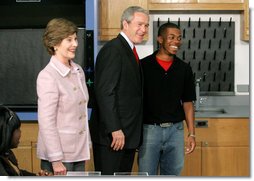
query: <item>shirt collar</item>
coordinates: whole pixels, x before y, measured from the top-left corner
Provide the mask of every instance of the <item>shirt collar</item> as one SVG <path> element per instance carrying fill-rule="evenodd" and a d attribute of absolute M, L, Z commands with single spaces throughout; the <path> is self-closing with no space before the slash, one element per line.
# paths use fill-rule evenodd
<path fill-rule="evenodd" d="M 128 43 L 132 50 L 134 47 L 134 45 L 130 40 L 125 33 L 121 31 L 120 33 L 125 39 Z"/>
<path fill-rule="evenodd" d="M 60 62 L 62 61 L 58 60 L 56 56 L 52 56 L 50 60 L 50 63 L 53 68 L 62 76 L 64 77 L 68 75 L 68 74 L 71 70 L 71 69 L 62 63 Z M 71 59 L 70 62 L 70 63 L 74 70 L 76 71 L 80 70 L 79 69 Z"/>

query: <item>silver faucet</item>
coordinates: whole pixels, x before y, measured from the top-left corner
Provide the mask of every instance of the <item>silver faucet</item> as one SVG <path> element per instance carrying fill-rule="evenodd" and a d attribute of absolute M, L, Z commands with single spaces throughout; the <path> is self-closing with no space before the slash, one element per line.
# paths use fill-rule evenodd
<path fill-rule="evenodd" d="M 202 78 L 201 77 L 197 79 L 196 80 L 196 88 L 195 86 L 196 94 L 195 109 L 196 111 L 199 110 L 200 106 L 200 82 Z"/>

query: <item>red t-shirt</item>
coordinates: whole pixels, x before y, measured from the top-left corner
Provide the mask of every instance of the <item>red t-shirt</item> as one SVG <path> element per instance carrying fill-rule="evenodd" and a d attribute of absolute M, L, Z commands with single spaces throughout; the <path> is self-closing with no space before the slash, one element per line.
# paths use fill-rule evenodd
<path fill-rule="evenodd" d="M 169 69 L 173 62 L 174 61 L 166 61 L 162 60 L 157 57 L 156 58 L 157 62 L 159 63 L 162 68 L 166 71 Z"/>

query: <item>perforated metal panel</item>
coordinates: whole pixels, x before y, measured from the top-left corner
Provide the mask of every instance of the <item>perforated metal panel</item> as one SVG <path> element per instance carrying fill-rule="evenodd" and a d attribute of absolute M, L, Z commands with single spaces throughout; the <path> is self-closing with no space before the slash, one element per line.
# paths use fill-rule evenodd
<path fill-rule="evenodd" d="M 231 19 L 227 22 L 223 21 L 201 21 L 199 18 L 199 21 L 180 21 L 180 20 L 176 22 L 172 21 L 174 23 L 180 25 L 182 33 L 182 45 L 180 49 L 177 54 L 177 56 L 186 62 L 190 64 L 193 70 L 195 79 L 202 78 L 200 84 L 200 89 L 202 94 L 215 94 L 226 95 L 234 94 L 234 51 L 235 23 Z M 153 21 L 153 29 L 154 35 L 153 40 L 154 50 L 158 49 L 159 46 L 156 40 L 159 26 L 168 21 L 159 21 Z"/>

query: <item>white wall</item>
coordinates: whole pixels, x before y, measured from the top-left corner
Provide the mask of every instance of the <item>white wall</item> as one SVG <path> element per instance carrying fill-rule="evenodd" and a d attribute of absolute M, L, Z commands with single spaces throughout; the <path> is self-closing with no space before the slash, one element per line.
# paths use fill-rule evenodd
<path fill-rule="evenodd" d="M 202 22 L 203 21 L 209 21 L 210 16 L 212 21 L 219 21 L 221 16 L 221 21 L 229 21 L 232 16 L 232 21 L 236 22 L 235 23 L 235 88 L 237 88 L 237 85 L 249 85 L 249 69 L 250 71 L 249 64 L 249 42 L 241 41 L 240 38 L 240 13 L 237 12 L 228 14 L 219 14 L 216 12 L 215 14 L 211 14 L 211 12 L 207 12 L 204 14 L 189 14 L 191 13 L 186 14 L 186 10 L 184 13 L 182 12 L 172 14 L 168 14 L 164 13 L 163 14 L 153 13 L 150 16 L 150 17 L 149 40 L 143 44 L 137 46 L 137 50 L 140 58 L 142 58 L 152 53 L 153 51 L 153 31 L 153 21 L 157 21 L 159 17 L 161 22 L 162 21 L 167 21 L 169 17 L 171 22 L 172 21 L 178 21 L 178 17 L 182 21 L 188 21 L 190 16 L 191 17 L 191 21 L 198 21 L 200 17 Z M 247 94 L 245 93 L 240 93 L 235 90 L 237 95 L 242 94 Z"/>

